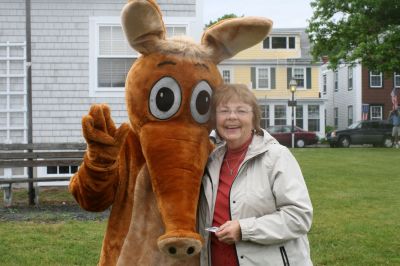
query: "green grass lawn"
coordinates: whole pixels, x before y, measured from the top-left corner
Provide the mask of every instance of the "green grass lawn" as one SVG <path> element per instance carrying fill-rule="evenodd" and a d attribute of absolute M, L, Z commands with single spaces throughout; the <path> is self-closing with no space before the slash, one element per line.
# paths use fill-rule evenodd
<path fill-rule="evenodd" d="M 9 222 L 1 223 L 0 228 L 1 241 L 0 248 L 0 265 L 45 265 L 50 266 L 61 265 L 96 265 L 99 257 L 103 235 L 105 228 L 105 222 L 93 221 L 69 221 L 65 222 L 50 223 L 40 222 Z"/>
<path fill-rule="evenodd" d="M 314 207 L 314 217 L 313 226 L 309 235 L 312 257 L 314 265 L 361 266 L 400 265 L 400 150 L 379 148 L 353 148 L 347 149 L 308 148 L 292 150 L 302 169 Z M 31 221 L 11 222 L 0 222 L 0 265 L 96 265 L 100 251 L 102 238 L 107 222 L 103 220 L 77 221 L 67 216 L 59 220 L 44 215 Z M 41 191 L 41 203 L 55 202 L 61 204 L 70 204 L 73 200 L 65 191 Z M 26 192 L 18 192 L 15 197 L 16 203 L 27 202 Z"/>
<path fill-rule="evenodd" d="M 296 149 L 292 151 L 298 160 L 306 180 L 314 208 L 314 215 L 313 226 L 309 236 L 313 261 L 315 265 L 358 265 L 362 266 L 391 265 L 400 265 L 400 150 L 374 148 L 328 149 Z"/>

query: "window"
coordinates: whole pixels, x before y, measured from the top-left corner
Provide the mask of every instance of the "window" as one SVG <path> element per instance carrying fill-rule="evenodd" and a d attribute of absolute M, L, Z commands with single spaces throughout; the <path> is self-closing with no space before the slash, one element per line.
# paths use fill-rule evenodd
<path fill-rule="evenodd" d="M 271 47 L 274 49 L 285 49 L 287 46 L 287 42 L 286 44 L 287 40 L 286 37 L 272 37 L 271 40 Z"/>
<path fill-rule="evenodd" d="M 223 70 L 222 73 L 222 78 L 223 76 L 224 83 L 231 83 L 231 72 L 228 70 Z"/>
<path fill-rule="evenodd" d="M 268 88 L 269 86 L 269 69 L 267 68 L 258 68 L 257 71 L 257 81 L 258 85 L 257 87 L 262 89 L 263 88 Z"/>
<path fill-rule="evenodd" d="M 334 74 L 334 91 L 337 92 L 338 90 L 338 71 L 335 71 Z"/>
<path fill-rule="evenodd" d="M 370 87 L 373 88 L 381 88 L 382 86 L 382 74 L 383 73 L 379 72 L 370 71 Z"/>
<path fill-rule="evenodd" d="M 78 166 L 47 166 L 46 169 L 46 173 L 45 173 L 47 176 L 52 175 L 52 176 L 59 175 L 69 175 L 73 174 L 78 171 Z"/>
<path fill-rule="evenodd" d="M 277 125 L 286 125 L 286 106 L 284 105 L 275 105 L 274 108 L 274 118 L 275 116 L 274 124 Z"/>
<path fill-rule="evenodd" d="M 319 111 L 319 105 L 308 105 L 308 130 L 311 131 L 319 131 L 320 129 L 320 125 L 319 120 L 320 122 Z"/>
<path fill-rule="evenodd" d="M 287 83 L 288 87 L 287 88 L 289 89 L 290 80 L 295 79 L 297 84 L 297 88 L 302 89 L 311 89 L 312 85 L 312 71 L 311 67 L 288 67 L 287 70 Z"/>
<path fill-rule="evenodd" d="M 265 67 L 258 67 L 256 73 L 256 80 L 257 84 L 256 88 L 261 89 L 269 89 L 270 87 L 270 69 Z"/>
<path fill-rule="evenodd" d="M 348 125 L 354 124 L 353 123 L 353 106 L 349 105 L 351 106 L 348 106 Z"/>
<path fill-rule="evenodd" d="M 17 168 L 0 168 L 0 177 L 5 178 L 18 178 L 27 177 L 27 168 L 25 167 L 21 167 Z"/>
<path fill-rule="evenodd" d="M 350 67 L 348 69 L 348 89 L 349 91 L 353 89 L 353 69 L 354 68 Z"/>
<path fill-rule="evenodd" d="M 70 165 L 71 166 L 65 165 L 67 166 L 56 166 L 38 167 L 37 170 L 37 175 L 40 177 L 70 177 L 75 173 L 78 171 L 78 166 L 74 166 Z M 68 185 L 69 181 L 57 181 L 55 182 L 41 182 L 40 185 L 43 186 L 53 186 L 64 185 L 62 186 Z"/>
<path fill-rule="evenodd" d="M 232 69 L 220 68 L 220 72 L 223 79 L 224 83 L 228 83 L 226 84 L 232 83 Z"/>
<path fill-rule="evenodd" d="M 304 128 L 303 121 L 303 106 L 301 105 L 297 105 L 296 108 L 296 126 L 301 127 L 299 128 Z"/>
<path fill-rule="evenodd" d="M 273 36 L 271 37 L 267 37 L 263 42 L 263 48 L 266 49 L 271 49 L 269 48 L 276 49 L 295 49 L 295 37 L 289 36 Z"/>
<path fill-rule="evenodd" d="M 125 38 L 122 29 L 120 25 L 98 25 L 98 31 L 97 68 L 97 82 L 96 86 L 99 91 L 111 91 L 115 89 L 123 90 L 127 74 L 131 66 L 139 54 L 130 48 Z"/>
<path fill-rule="evenodd" d="M 383 119 L 382 106 L 375 106 L 371 105 L 370 108 L 370 119 L 373 120 L 381 120 Z"/>
<path fill-rule="evenodd" d="M 267 105 L 260 105 L 261 113 L 261 119 L 260 124 L 261 122 L 261 128 L 265 128 L 264 129 L 270 126 L 269 113 L 269 106 Z"/>
<path fill-rule="evenodd" d="M 338 109 L 336 106 L 334 109 L 334 126 L 336 130 L 338 127 L 338 121 L 339 123 L 338 118 Z"/>
<path fill-rule="evenodd" d="M 323 76 L 323 94 L 326 94 L 327 92 L 327 77 L 325 73 Z"/>
<path fill-rule="evenodd" d="M 175 36 L 182 36 L 186 35 L 186 26 L 176 25 L 167 25 L 166 28 L 166 33 L 168 38 Z"/>
<path fill-rule="evenodd" d="M 303 68 L 293 68 L 292 71 L 293 71 L 292 75 L 295 80 L 296 80 L 297 84 L 297 88 L 304 88 L 305 86 L 305 69 Z"/>
<path fill-rule="evenodd" d="M 251 85 L 250 85 L 252 89 L 260 89 L 264 90 L 268 89 L 275 89 L 276 87 L 276 71 L 275 67 L 271 67 L 262 66 L 258 67 L 250 67 L 251 83 Z"/>
<path fill-rule="evenodd" d="M 400 73 L 394 73 L 394 87 L 400 87 Z"/>
<path fill-rule="evenodd" d="M 90 96 L 123 97 L 126 77 L 132 65 L 140 54 L 128 45 L 118 18 L 90 18 L 90 39 L 89 43 L 90 51 L 90 61 L 89 65 L 90 71 L 89 87 L 90 89 Z M 185 35 L 187 27 L 186 25 L 166 25 L 166 32 L 168 37 L 174 36 Z"/>

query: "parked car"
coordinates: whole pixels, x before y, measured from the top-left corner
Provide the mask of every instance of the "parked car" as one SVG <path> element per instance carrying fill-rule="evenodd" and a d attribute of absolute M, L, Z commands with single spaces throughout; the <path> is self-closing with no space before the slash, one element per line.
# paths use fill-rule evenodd
<path fill-rule="evenodd" d="M 351 124 L 347 129 L 341 130 L 337 130 L 326 134 L 327 140 L 331 147 L 348 147 L 352 144 L 371 144 L 377 146 L 392 147 L 392 140 L 391 136 L 392 130 L 392 125 L 388 121 L 384 120 L 364 120 Z"/>
<path fill-rule="evenodd" d="M 288 147 L 292 147 L 292 142 L 291 125 L 279 125 L 275 126 L 267 127 L 267 131 L 283 145 Z M 301 148 L 307 146 L 305 145 L 310 145 L 318 143 L 319 138 L 315 132 L 310 132 L 303 129 L 299 127 L 295 126 L 294 129 L 294 140 L 295 146 Z"/>

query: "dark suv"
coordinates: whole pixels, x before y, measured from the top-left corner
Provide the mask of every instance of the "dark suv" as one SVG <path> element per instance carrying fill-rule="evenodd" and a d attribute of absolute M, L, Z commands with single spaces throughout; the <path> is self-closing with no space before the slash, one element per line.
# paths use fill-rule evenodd
<path fill-rule="evenodd" d="M 328 133 L 327 134 L 327 140 L 331 147 L 348 147 L 352 144 L 371 144 L 377 146 L 392 147 L 392 140 L 391 136 L 392 130 L 392 125 L 388 121 L 384 120 L 366 120 L 357 122 L 351 125 L 346 129 L 342 130 L 338 130 Z"/>

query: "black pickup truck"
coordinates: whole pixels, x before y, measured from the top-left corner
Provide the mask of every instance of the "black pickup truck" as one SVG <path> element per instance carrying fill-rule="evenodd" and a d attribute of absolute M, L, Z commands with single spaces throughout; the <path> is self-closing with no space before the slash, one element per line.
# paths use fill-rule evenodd
<path fill-rule="evenodd" d="M 352 144 L 362 145 L 363 144 L 371 144 L 374 146 L 392 147 L 393 144 L 391 136 L 392 132 L 392 125 L 388 121 L 384 120 L 364 120 L 352 124 L 346 129 L 333 131 L 327 134 L 326 136 L 329 143 L 330 147 L 348 147 Z"/>

